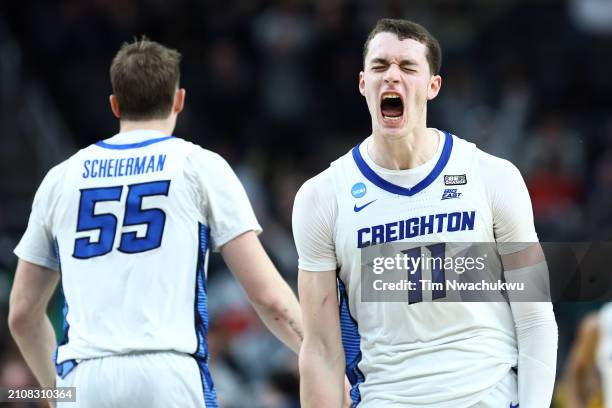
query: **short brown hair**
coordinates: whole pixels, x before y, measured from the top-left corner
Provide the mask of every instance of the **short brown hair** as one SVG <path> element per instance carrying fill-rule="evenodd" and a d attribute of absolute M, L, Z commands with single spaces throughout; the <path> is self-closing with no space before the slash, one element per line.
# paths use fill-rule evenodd
<path fill-rule="evenodd" d="M 426 46 L 428 51 L 426 56 L 432 75 L 438 75 L 440 70 L 442 57 L 439 42 L 422 26 L 412 21 L 400 19 L 390 19 L 386 18 L 378 20 L 374 28 L 369 34 L 364 44 L 363 51 L 363 57 L 364 65 L 368 49 L 369 43 L 378 33 L 387 32 L 395 34 L 399 40 L 410 39 L 416 40 Z"/>
<path fill-rule="evenodd" d="M 111 64 L 110 73 L 113 93 L 117 99 L 121 113 L 121 119 L 138 120 L 166 119 L 171 112 L 174 100 L 174 96 L 179 84 L 180 74 L 179 66 L 182 55 L 177 51 L 166 47 L 143 36 L 131 43 L 124 43 L 118 51 Z"/>

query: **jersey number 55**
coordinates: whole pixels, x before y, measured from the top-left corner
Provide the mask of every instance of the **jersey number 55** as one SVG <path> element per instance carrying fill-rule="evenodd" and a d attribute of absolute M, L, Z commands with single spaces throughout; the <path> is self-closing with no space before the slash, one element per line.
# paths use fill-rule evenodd
<path fill-rule="evenodd" d="M 160 247 L 166 219 L 166 214 L 162 209 L 156 208 L 142 209 L 142 201 L 144 197 L 157 196 L 167 196 L 170 184 L 169 180 L 135 184 L 129 185 L 122 225 L 124 227 L 140 225 L 146 225 L 146 234 L 142 237 L 138 237 L 135 231 L 121 233 L 120 243 L 117 249 L 121 252 L 130 254 L 148 251 Z M 96 202 L 120 201 L 124 186 L 82 189 L 81 192 L 76 232 L 91 231 L 99 230 L 99 239 L 92 242 L 92 237 L 84 237 L 75 239 L 73 257 L 80 259 L 86 259 L 104 255 L 112 251 L 117 231 L 118 220 L 114 213 L 95 213 Z"/>

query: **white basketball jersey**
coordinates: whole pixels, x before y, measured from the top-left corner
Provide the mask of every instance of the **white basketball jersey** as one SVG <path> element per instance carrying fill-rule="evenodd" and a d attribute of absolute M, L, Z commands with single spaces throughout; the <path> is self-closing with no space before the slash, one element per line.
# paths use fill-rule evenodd
<path fill-rule="evenodd" d="M 607 408 L 612 408 L 612 304 L 609 303 L 603 306 L 599 314 L 599 325 L 600 329 L 599 334 L 599 339 L 597 353 L 597 364 L 601 377 L 603 394 L 605 406 Z"/>
<path fill-rule="evenodd" d="M 468 407 L 480 401 L 517 363 L 517 344 L 510 306 L 504 302 L 477 303 L 459 302 L 452 303 L 434 302 L 362 302 L 361 297 L 361 267 L 360 248 L 395 241 L 405 241 L 418 248 L 418 243 L 455 242 L 495 242 L 491 203 L 480 174 L 473 170 L 478 155 L 485 154 L 470 143 L 446 133 L 442 139 L 442 152 L 429 174 L 414 186 L 406 188 L 383 179 L 364 160 L 365 148 L 359 145 L 331 165 L 337 201 L 334 242 L 338 267 L 342 333 L 349 379 L 354 383 L 352 398 L 361 407 L 422 407 L 455 408 Z"/>
<path fill-rule="evenodd" d="M 15 252 L 22 259 L 53 269 L 60 269 L 62 286 L 65 299 L 65 337 L 57 352 L 58 375 L 64 376 L 79 360 L 142 351 L 176 351 L 194 355 L 201 367 L 208 406 L 212 406 L 212 385 L 206 367 L 208 352 L 206 340 L 208 320 L 206 282 L 206 267 L 209 248 L 216 249 L 243 232 L 260 229 L 242 186 L 226 162 L 218 155 L 181 139 L 150 131 L 135 131 L 121 134 L 83 149 L 48 173 L 37 192 L 27 230 Z"/>

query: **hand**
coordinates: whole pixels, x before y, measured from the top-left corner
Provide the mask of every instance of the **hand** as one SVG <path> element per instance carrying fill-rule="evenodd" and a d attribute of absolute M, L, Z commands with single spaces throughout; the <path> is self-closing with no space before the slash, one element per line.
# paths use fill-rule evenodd
<path fill-rule="evenodd" d="M 352 386 L 349 381 L 347 377 L 345 376 L 344 386 L 345 386 L 343 402 L 343 408 L 351 408 L 352 406 L 352 401 L 350 393 L 352 389 Z"/>

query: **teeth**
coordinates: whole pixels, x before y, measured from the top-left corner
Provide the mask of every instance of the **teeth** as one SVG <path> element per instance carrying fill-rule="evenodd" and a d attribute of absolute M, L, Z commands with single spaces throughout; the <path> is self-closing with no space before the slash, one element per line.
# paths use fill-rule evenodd
<path fill-rule="evenodd" d="M 401 120 L 401 116 L 397 117 L 384 116 L 385 119 L 391 121 L 397 121 Z"/>
<path fill-rule="evenodd" d="M 396 98 L 400 98 L 401 97 L 397 94 L 384 94 L 382 98 L 383 100 L 388 99 Z"/>

